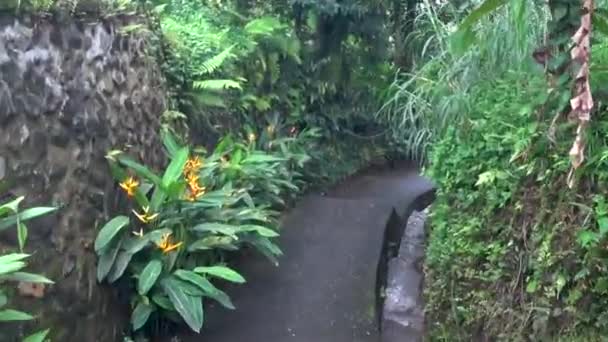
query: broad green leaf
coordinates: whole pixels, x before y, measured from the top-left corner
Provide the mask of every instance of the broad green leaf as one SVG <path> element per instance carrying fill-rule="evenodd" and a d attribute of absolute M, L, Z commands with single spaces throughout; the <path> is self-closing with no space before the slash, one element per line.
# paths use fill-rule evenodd
<path fill-rule="evenodd" d="M 5 264 L 11 263 L 16 261 L 20 261 L 29 257 L 31 256 L 29 254 L 19 253 L 12 253 L 10 254 L 0 256 L 0 265 Z"/>
<path fill-rule="evenodd" d="M 228 295 L 222 291 L 216 288 L 210 281 L 196 273 L 192 271 L 186 270 L 178 270 L 174 272 L 175 276 L 181 279 L 197 286 L 202 292 L 204 296 L 209 297 L 217 301 L 222 305 L 227 308 L 233 310 L 235 308 Z"/>
<path fill-rule="evenodd" d="M 157 186 L 161 186 L 162 183 L 161 178 L 154 173 L 148 168 L 140 163 L 136 162 L 129 158 L 120 156 L 119 158 L 119 162 L 128 168 L 133 170 L 138 176 L 146 179 L 152 182 Z"/>
<path fill-rule="evenodd" d="M 101 255 L 99 258 L 97 268 L 97 281 L 100 282 L 106 277 L 114 265 L 119 251 L 123 243 L 122 239 L 112 248 L 107 248 L 103 250 Z"/>
<path fill-rule="evenodd" d="M 25 221 L 39 217 L 48 214 L 57 210 L 59 208 L 53 207 L 34 207 L 36 208 L 31 208 L 23 210 L 19 215 L 19 220 L 21 221 Z"/>
<path fill-rule="evenodd" d="M 189 156 L 189 150 L 186 146 L 177 151 L 171 162 L 167 168 L 163 176 L 162 181 L 163 186 L 166 190 L 174 182 L 180 179 L 183 174 L 183 170 Z"/>
<path fill-rule="evenodd" d="M 147 195 L 154 186 L 153 184 L 145 182 L 144 182 L 139 186 L 138 190 L 139 189 L 143 195 Z M 145 206 L 138 203 L 140 206 L 145 207 Z"/>
<path fill-rule="evenodd" d="M 125 240 L 123 248 L 126 252 L 131 254 L 135 254 L 139 252 L 147 246 L 150 242 L 150 232 L 142 237 L 130 237 Z"/>
<path fill-rule="evenodd" d="M 179 269 L 181 270 L 175 270 L 174 275 L 178 278 L 193 284 L 200 288 L 204 293 L 206 293 L 213 290 L 211 283 L 206 279 L 200 275 L 192 271 Z"/>
<path fill-rule="evenodd" d="M 246 157 L 242 162 L 245 163 L 273 163 L 286 161 L 288 159 L 281 157 L 279 157 L 271 155 L 259 153 L 255 153 Z"/>
<path fill-rule="evenodd" d="M 261 236 L 266 237 L 272 238 L 273 237 L 278 237 L 279 235 L 277 232 L 269 228 L 257 225 L 244 225 L 240 227 L 241 232 L 242 231 L 251 232 L 255 232 Z"/>
<path fill-rule="evenodd" d="M 22 261 L 14 261 L 10 262 L 6 262 L 4 263 L 0 262 L 0 275 L 3 275 L 15 272 L 25 267 L 26 263 Z"/>
<path fill-rule="evenodd" d="M 161 281 L 161 284 L 176 310 L 192 330 L 198 333 L 201 329 L 203 324 L 203 318 L 202 301 L 200 297 L 195 299 L 187 294 L 180 285 L 179 282 L 171 278 L 166 278 Z"/>
<path fill-rule="evenodd" d="M 216 288 L 215 287 L 215 291 L 209 293 L 205 295 L 205 296 L 213 299 L 219 303 L 224 307 L 230 310 L 235 310 L 235 307 L 230 298 L 226 293 Z"/>
<path fill-rule="evenodd" d="M 156 282 L 158 278 L 162 271 L 162 261 L 154 259 L 150 261 L 142 271 L 139 277 L 138 282 L 138 293 L 141 295 L 145 295 L 152 287 Z"/>
<path fill-rule="evenodd" d="M 107 155 L 105 159 L 108 159 L 108 163 L 110 168 L 110 172 L 113 178 L 118 182 L 122 182 L 129 177 L 129 174 L 120 166 L 118 164 L 115 158 Z M 118 152 L 122 153 L 121 151 Z"/>
<path fill-rule="evenodd" d="M 16 215 L 11 216 L 0 220 L 0 231 L 6 229 L 15 225 L 19 221 L 23 222 L 52 212 L 58 209 L 54 207 L 37 207 L 33 208 L 27 209 L 23 211 Z"/>
<path fill-rule="evenodd" d="M 235 165 L 240 164 L 243 159 L 243 152 L 241 148 L 237 148 L 232 154 L 230 160 L 230 165 Z"/>
<path fill-rule="evenodd" d="M 201 224 L 198 224 L 191 229 L 198 232 L 205 232 L 218 233 L 226 235 L 231 237 L 237 239 L 236 233 L 238 232 L 238 226 L 231 225 L 227 224 L 217 223 L 205 223 Z"/>
<path fill-rule="evenodd" d="M 179 145 L 175 139 L 174 135 L 167 129 L 163 129 L 161 132 L 161 135 L 164 146 L 170 158 L 173 159 L 174 157 L 180 149 Z"/>
<path fill-rule="evenodd" d="M 27 240 L 28 232 L 27 228 L 24 223 L 20 222 L 19 221 L 17 232 L 18 238 L 18 242 L 20 251 L 23 251 L 23 249 Z"/>
<path fill-rule="evenodd" d="M 202 239 L 198 240 L 193 243 L 189 244 L 188 251 L 207 250 L 214 249 L 218 248 L 219 249 L 230 250 L 234 251 L 239 249 L 233 242 L 238 241 L 233 238 L 228 236 L 210 236 Z"/>
<path fill-rule="evenodd" d="M 243 199 L 248 207 L 251 208 L 255 208 L 255 204 L 253 199 L 248 192 L 243 195 Z"/>
<path fill-rule="evenodd" d="M 482 4 L 475 9 L 462 21 L 457 30 L 450 38 L 450 41 L 452 48 L 456 54 L 462 54 L 471 46 L 476 39 L 476 36 L 474 30 L 474 25 L 483 17 L 489 14 L 501 6 L 508 2 L 508 0 L 485 0 Z"/>
<path fill-rule="evenodd" d="M 200 273 L 207 274 L 214 277 L 218 277 L 235 283 L 244 283 L 247 281 L 240 274 L 233 270 L 227 267 L 221 266 L 213 266 L 209 267 L 195 267 L 194 272 Z"/>
<path fill-rule="evenodd" d="M 152 296 L 152 301 L 160 307 L 164 309 L 165 310 L 171 311 L 175 311 L 175 308 L 169 298 L 160 294 L 157 293 Z"/>
<path fill-rule="evenodd" d="M 179 279 L 177 280 L 179 284 L 183 291 L 190 296 L 201 297 L 205 296 L 205 291 L 201 289 L 201 287 L 196 285 L 191 282 L 185 280 Z"/>
<path fill-rule="evenodd" d="M 108 282 L 112 283 L 121 277 L 124 273 L 126 269 L 130 262 L 133 255 L 124 251 L 120 251 L 118 255 L 116 261 L 113 266 L 108 276 Z"/>
<path fill-rule="evenodd" d="M 242 221 L 256 221 L 267 222 L 269 221 L 268 214 L 260 211 L 256 209 L 245 209 L 243 210 L 239 210 L 239 211 L 235 213 L 235 219 L 238 219 Z"/>
<path fill-rule="evenodd" d="M 0 205 L 0 216 L 4 215 L 7 213 L 11 213 L 15 214 L 17 213 L 19 208 L 19 204 L 23 201 L 25 197 L 21 196 L 11 201 L 4 204 Z"/>
<path fill-rule="evenodd" d="M 277 267 L 279 263 L 276 257 L 282 255 L 282 252 L 279 247 L 272 243 L 268 238 L 252 236 L 248 236 L 241 239 L 253 245 L 260 252 L 270 260 Z"/>
<path fill-rule="evenodd" d="M 132 313 L 131 318 L 131 322 L 133 330 L 136 331 L 143 327 L 148 320 L 149 316 L 153 311 L 153 307 L 144 303 L 139 302 L 136 307 Z"/>
<path fill-rule="evenodd" d="M 218 208 L 224 205 L 231 205 L 235 203 L 239 199 L 231 198 L 229 192 L 222 190 L 215 191 L 207 193 L 195 202 L 187 204 L 192 208 Z"/>
<path fill-rule="evenodd" d="M 0 322 L 13 321 L 23 321 L 32 320 L 34 317 L 26 313 L 20 311 L 9 309 L 5 310 L 0 310 Z"/>
<path fill-rule="evenodd" d="M 454 33 L 449 39 L 451 47 L 455 54 L 462 54 L 474 43 L 476 39 L 476 35 L 472 28 L 465 28 L 467 29 L 460 30 Z"/>
<path fill-rule="evenodd" d="M 137 204 L 142 208 L 151 206 L 147 196 L 144 192 L 144 190 L 149 192 L 151 188 L 146 188 L 142 187 L 135 190 L 135 194 L 134 197 Z"/>
<path fill-rule="evenodd" d="M 462 22 L 459 26 L 459 30 L 466 29 L 477 23 L 480 19 L 489 14 L 495 10 L 508 2 L 507 0 L 485 0 L 482 4 L 472 11 Z"/>
<path fill-rule="evenodd" d="M 170 253 L 163 258 L 164 264 L 164 269 L 169 270 L 169 271 L 173 270 L 177 261 L 177 256 L 178 258 L 179 253 Z"/>
<path fill-rule="evenodd" d="M 173 182 L 166 190 L 166 195 L 168 198 L 175 199 L 180 198 L 181 196 L 184 192 L 186 188 L 186 183 L 184 182 Z"/>
<path fill-rule="evenodd" d="M 50 330 L 51 329 L 45 329 L 47 330 L 42 330 L 30 335 L 23 340 L 23 342 L 42 342 L 46 341 L 47 335 L 49 334 Z"/>
<path fill-rule="evenodd" d="M 104 225 L 104 226 L 100 231 L 96 238 L 94 248 L 97 253 L 102 249 L 124 228 L 129 224 L 129 218 L 126 216 L 117 216 Z"/>
<path fill-rule="evenodd" d="M 154 212 L 158 212 L 161 207 L 162 203 L 164 202 L 167 197 L 167 194 L 164 189 L 160 187 L 156 187 L 152 195 L 152 197 L 150 201 L 150 206 L 149 206 L 153 213 Z"/>
<path fill-rule="evenodd" d="M 39 283 L 54 284 L 53 281 L 41 275 L 25 272 L 14 272 L 4 276 L 0 276 L 0 280 L 17 281 L 32 283 Z"/>
<path fill-rule="evenodd" d="M 29 254 L 19 253 L 10 253 L 12 254 L 8 254 L 0 256 L 0 268 L 2 265 L 6 265 L 14 263 L 30 257 L 30 255 Z"/>

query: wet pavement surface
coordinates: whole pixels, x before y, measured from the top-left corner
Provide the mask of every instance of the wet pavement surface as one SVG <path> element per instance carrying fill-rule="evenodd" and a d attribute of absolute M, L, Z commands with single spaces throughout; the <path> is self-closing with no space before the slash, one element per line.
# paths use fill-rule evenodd
<path fill-rule="evenodd" d="M 205 323 L 201 335 L 182 336 L 181 341 L 236 342 L 404 342 L 421 340 L 424 328 L 423 309 L 420 293 L 422 276 L 419 266 L 423 251 L 424 235 L 424 223 L 413 230 L 404 228 L 413 210 L 421 210 L 432 201 L 433 185 L 410 167 L 402 167 L 395 170 L 369 170 L 346 180 L 323 195 L 311 194 L 304 197 L 284 216 L 279 244 L 284 253 L 277 268 L 263 257 L 253 252 L 243 253 L 234 265 L 248 281 L 244 285 L 223 287 L 233 300 L 236 310 L 230 311 L 210 302 L 205 303 Z M 389 247 L 395 251 L 395 258 L 387 257 Z"/>

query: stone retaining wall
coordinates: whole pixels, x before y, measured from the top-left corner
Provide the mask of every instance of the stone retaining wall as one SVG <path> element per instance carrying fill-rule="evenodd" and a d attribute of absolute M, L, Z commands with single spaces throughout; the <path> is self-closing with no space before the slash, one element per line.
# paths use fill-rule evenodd
<path fill-rule="evenodd" d="M 102 20 L 41 18 L 32 16 L 19 18 L 0 14 L 0 197 L 5 199 L 15 195 L 26 195 L 27 204 L 62 206 L 58 213 L 31 223 L 27 251 L 33 253 L 31 270 L 42 272 L 57 283 L 34 296 L 23 283 L 13 297 L 13 306 L 28 309 L 41 317 L 34 325 L 41 328 L 52 328 L 54 341 L 119 341 L 122 328 L 128 323 L 128 317 L 121 317 L 128 311 L 121 307 L 109 289 L 98 285 L 96 279 L 96 259 L 91 247 L 97 231 L 122 199 L 109 173 L 104 156 L 109 149 L 124 148 L 147 163 L 158 166 L 165 161 L 158 139 L 159 119 L 165 108 L 166 100 L 163 77 L 149 50 L 152 33 L 137 26 L 145 22 L 135 16 L 110 18 Z M 0 250 L 15 249 L 15 231 L 0 234 Z M 1 329 L 0 340 L 9 341 L 15 337 Z"/>

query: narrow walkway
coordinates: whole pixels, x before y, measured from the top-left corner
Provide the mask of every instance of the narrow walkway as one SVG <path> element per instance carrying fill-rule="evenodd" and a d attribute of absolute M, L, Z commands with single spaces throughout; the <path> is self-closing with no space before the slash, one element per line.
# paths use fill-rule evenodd
<path fill-rule="evenodd" d="M 206 304 L 205 323 L 202 334 L 185 337 L 184 341 L 232 342 L 396 342 L 419 341 L 422 335 L 423 318 L 410 320 L 414 324 L 404 331 L 390 327 L 390 333 L 382 335 L 379 328 L 381 320 L 378 316 L 383 306 L 381 294 L 387 278 L 388 260 L 385 256 L 388 249 L 398 250 L 407 220 L 414 209 L 420 210 L 427 206 L 432 197 L 433 185 L 409 167 L 392 170 L 371 170 L 348 179 L 330 191 L 327 195 L 311 194 L 302 199 L 284 218 L 279 242 L 284 254 L 276 268 L 262 257 L 250 252 L 237 261 L 239 269 L 247 280 L 247 284 L 226 288 L 237 309 L 231 312 L 211 303 Z M 395 317 L 384 308 L 384 317 Z M 416 314 L 421 316 L 422 310 L 408 310 Z M 413 277 L 420 277 L 419 271 L 414 271 Z M 416 297 L 419 289 L 415 289 Z"/>

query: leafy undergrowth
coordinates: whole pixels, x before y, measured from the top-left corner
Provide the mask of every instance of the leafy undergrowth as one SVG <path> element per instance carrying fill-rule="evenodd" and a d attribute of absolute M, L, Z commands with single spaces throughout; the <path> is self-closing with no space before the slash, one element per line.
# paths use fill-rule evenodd
<path fill-rule="evenodd" d="M 512 72 L 494 80 L 479 83 L 470 93 L 471 109 L 462 122 L 449 128 L 434 146 L 426 173 L 437 182 L 440 190 L 432 211 L 432 229 L 427 251 L 425 292 L 432 339 L 439 341 L 502 340 L 568 340 L 595 341 L 608 332 L 608 277 L 606 271 L 608 220 L 608 204 L 604 196 L 605 192 L 608 125 L 602 122 L 603 110 L 595 114 L 596 122 L 589 135 L 586 167 L 576 175 L 578 182 L 574 189 L 569 189 L 566 181 L 569 169 L 568 150 L 574 128 L 566 124 L 550 125 L 557 110 L 545 103 L 559 103 L 559 99 L 551 99 L 544 76 Z"/>

